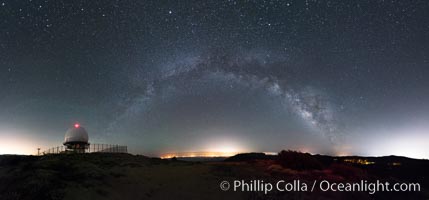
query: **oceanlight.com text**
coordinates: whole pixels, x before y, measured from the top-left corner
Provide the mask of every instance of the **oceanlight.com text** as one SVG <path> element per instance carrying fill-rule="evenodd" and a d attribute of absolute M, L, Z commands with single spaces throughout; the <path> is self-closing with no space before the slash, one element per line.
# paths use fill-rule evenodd
<path fill-rule="evenodd" d="M 421 188 L 419 183 L 389 183 L 391 182 L 377 180 L 372 182 L 371 181 L 363 180 L 356 182 L 331 182 L 327 180 L 315 180 L 312 182 L 306 182 L 299 180 L 281 180 L 274 182 L 269 182 L 262 180 L 235 180 L 231 181 L 221 181 L 220 186 L 221 190 L 226 191 L 231 190 L 237 192 L 260 192 L 267 194 L 272 191 L 287 192 L 312 192 L 316 191 L 329 192 L 366 192 L 370 194 L 374 194 L 377 192 L 420 192 Z"/>

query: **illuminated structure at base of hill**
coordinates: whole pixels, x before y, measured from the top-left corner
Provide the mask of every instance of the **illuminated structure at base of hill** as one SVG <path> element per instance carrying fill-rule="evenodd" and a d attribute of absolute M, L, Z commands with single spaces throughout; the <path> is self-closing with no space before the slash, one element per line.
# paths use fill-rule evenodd
<path fill-rule="evenodd" d="M 42 152 L 42 154 L 48 154 L 71 153 L 90 153 L 94 152 L 115 153 L 127 153 L 127 146 L 116 145 L 108 144 L 90 144 L 88 134 L 85 128 L 81 127 L 80 124 L 75 124 L 74 126 L 67 130 L 64 141 L 63 146 L 59 146 L 51 148 Z"/>

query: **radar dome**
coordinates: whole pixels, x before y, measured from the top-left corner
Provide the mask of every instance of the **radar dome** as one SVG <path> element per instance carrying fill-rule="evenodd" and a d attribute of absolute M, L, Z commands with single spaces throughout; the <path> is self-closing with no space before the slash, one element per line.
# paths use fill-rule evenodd
<path fill-rule="evenodd" d="M 65 137 L 64 144 L 75 143 L 88 143 L 88 134 L 86 130 L 78 124 L 75 124 L 73 128 L 68 129 L 65 135 Z"/>

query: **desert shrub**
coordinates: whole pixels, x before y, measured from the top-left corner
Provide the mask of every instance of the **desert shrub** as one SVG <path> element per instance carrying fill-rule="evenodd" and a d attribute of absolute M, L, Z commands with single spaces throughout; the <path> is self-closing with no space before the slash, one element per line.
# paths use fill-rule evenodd
<path fill-rule="evenodd" d="M 3 155 L 1 156 L 0 157 L 0 166 L 11 166 L 21 164 L 26 162 L 30 162 L 38 159 L 37 158 L 36 156 L 30 156 L 12 155 Z"/>
<path fill-rule="evenodd" d="M 330 170 L 331 169 L 333 174 L 341 176 L 349 180 L 357 180 L 365 178 L 367 176 L 365 171 L 359 168 L 353 166 L 342 164 L 334 164 L 330 166 Z"/>
<path fill-rule="evenodd" d="M 242 153 L 233 156 L 226 159 L 224 160 L 227 162 L 238 162 L 245 161 L 262 160 L 267 160 L 271 158 L 271 157 L 263 153 Z"/>
<path fill-rule="evenodd" d="M 277 163 L 284 167 L 296 170 L 319 170 L 323 168 L 323 165 L 315 158 L 310 154 L 308 153 L 303 153 L 295 151 L 287 150 L 288 151 L 283 150 L 278 154 L 277 159 Z"/>

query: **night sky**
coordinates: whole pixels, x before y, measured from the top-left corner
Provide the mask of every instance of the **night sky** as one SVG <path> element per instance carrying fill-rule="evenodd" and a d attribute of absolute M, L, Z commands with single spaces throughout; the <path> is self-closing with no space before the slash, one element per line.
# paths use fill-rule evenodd
<path fill-rule="evenodd" d="M 263 152 L 276 152 L 286 149 L 335 155 L 400 155 L 418 158 L 429 158 L 429 4 L 427 0 L 403 1 L 392 0 L 332 1 L 301 0 L 291 1 L 228 1 L 212 0 L 206 1 L 66 0 L 0 0 L 0 153 L 35 154 L 38 146 L 44 149 L 62 144 L 65 131 L 77 121 L 88 130 L 91 143 L 127 144 L 131 153 L 158 155 L 169 152 L 229 151 L 236 152 L 254 151 Z"/>

